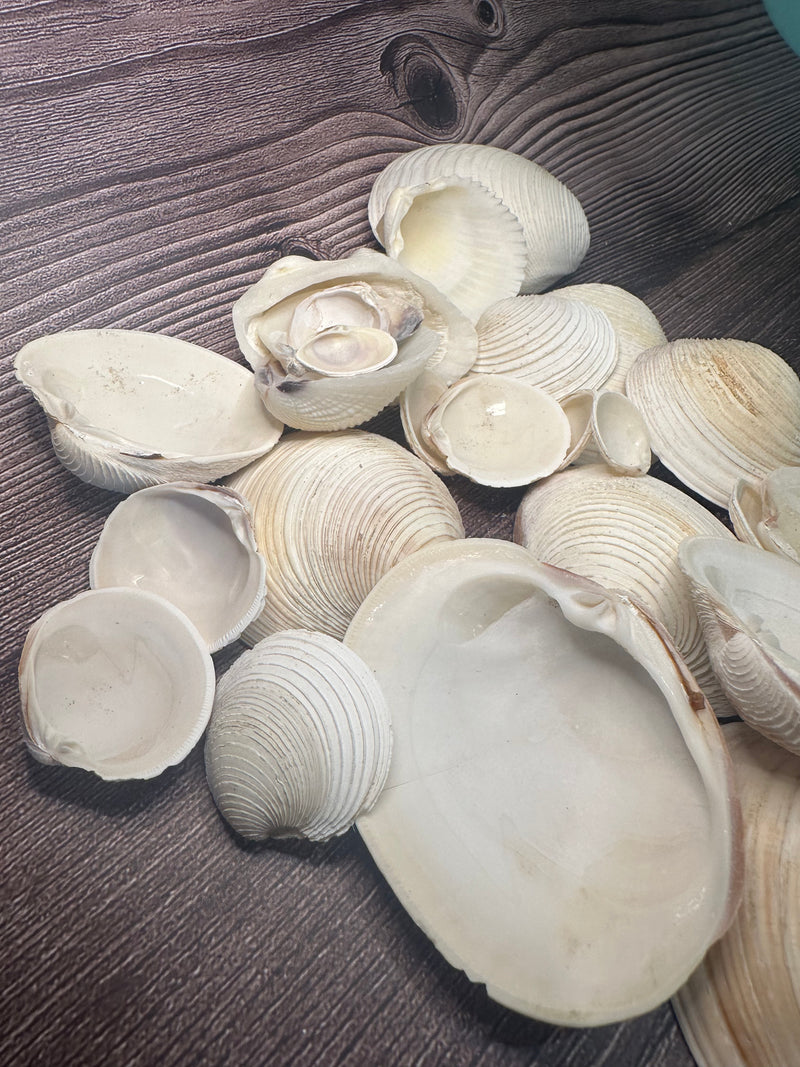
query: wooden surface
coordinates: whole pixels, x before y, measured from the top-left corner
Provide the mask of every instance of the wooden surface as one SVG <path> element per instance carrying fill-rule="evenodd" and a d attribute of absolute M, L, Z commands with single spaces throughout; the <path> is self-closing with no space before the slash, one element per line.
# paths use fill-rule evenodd
<path fill-rule="evenodd" d="M 17 718 L 16 664 L 27 627 L 49 606 L 86 588 L 89 552 L 117 496 L 79 483 L 57 464 L 40 410 L 12 378 L 11 361 L 23 342 L 61 328 L 115 326 L 166 331 L 236 358 L 230 305 L 277 255 L 298 250 L 335 257 L 371 241 L 365 206 L 372 178 L 396 153 L 436 140 L 478 141 L 513 149 L 547 166 L 582 199 L 592 227 L 592 248 L 574 279 L 616 282 L 649 301 L 669 336 L 726 335 L 758 341 L 800 365 L 800 61 L 774 32 L 759 3 L 748 0 L 397 0 L 244 0 L 224 4 L 170 0 L 21 0 L 0 5 L 0 335 L 2 339 L 2 761 L 0 765 L 0 1064 L 465 1065 L 688 1067 L 692 1061 L 668 1006 L 627 1024 L 586 1031 L 553 1028 L 502 1009 L 446 963 L 400 908 L 355 832 L 328 844 L 242 845 L 221 823 L 205 785 L 201 750 L 154 782 L 110 785 L 81 772 L 38 766 L 26 755 Z M 453 481 L 469 533 L 509 537 L 519 493 L 486 491 Z M 376 424 L 397 436 L 395 415 Z M 215 657 L 223 669 L 235 649 Z"/>

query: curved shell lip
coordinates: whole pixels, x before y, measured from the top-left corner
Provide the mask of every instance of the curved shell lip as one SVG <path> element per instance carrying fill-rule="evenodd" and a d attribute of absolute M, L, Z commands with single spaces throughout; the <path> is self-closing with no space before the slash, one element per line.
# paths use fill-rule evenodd
<path fill-rule="evenodd" d="M 85 591 L 48 609 L 32 625 L 25 640 L 18 667 L 21 713 L 26 745 L 34 759 L 47 764 L 61 764 L 92 772 L 105 780 L 150 779 L 182 761 L 200 740 L 210 718 L 215 688 L 214 665 L 204 639 L 184 613 L 159 595 L 126 586 Z M 142 695 L 136 691 L 136 710 L 130 714 L 128 746 L 133 755 L 112 752 L 94 757 L 85 745 L 96 741 L 98 718 L 107 729 L 110 712 L 114 713 L 112 726 L 125 727 L 119 703 L 107 704 L 109 691 L 117 698 L 129 688 L 130 681 L 147 669 L 146 659 L 151 650 L 160 665 L 155 674 L 169 676 L 176 654 L 185 657 L 166 689 L 185 692 L 187 679 L 192 679 L 192 701 L 184 728 L 177 730 L 172 713 L 162 724 L 141 723 Z M 67 732 L 52 723 L 50 718 L 67 708 L 67 718 L 74 718 L 74 707 L 84 690 L 68 686 L 60 674 L 57 685 L 36 675 L 39 656 L 48 654 L 48 635 L 59 642 L 55 657 L 61 666 L 93 660 L 100 653 L 107 661 L 102 672 L 78 673 L 77 683 L 98 685 L 97 711 L 88 697 L 88 723 L 79 717 Z M 104 623 L 94 624 L 103 639 L 117 640 L 108 653 L 102 649 L 85 614 L 98 604 L 111 613 Z M 158 741 L 165 730 L 168 743 L 158 749 Z M 137 631 L 139 613 L 148 620 Z M 59 622 L 68 624 L 66 635 L 58 630 Z M 168 639 L 174 642 L 166 655 Z"/>

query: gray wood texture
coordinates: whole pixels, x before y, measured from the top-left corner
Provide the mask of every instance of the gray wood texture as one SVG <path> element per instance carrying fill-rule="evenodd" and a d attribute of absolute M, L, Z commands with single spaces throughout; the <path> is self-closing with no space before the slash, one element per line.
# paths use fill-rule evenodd
<path fill-rule="evenodd" d="M 625 1024 L 592 1030 L 555 1028 L 505 1011 L 445 962 L 399 906 L 354 830 L 329 844 L 244 845 L 224 828 L 205 785 L 200 749 L 155 782 L 110 785 L 81 772 L 37 766 L 25 753 L 18 721 L 16 665 L 27 628 L 47 607 L 86 588 L 88 559 L 102 523 L 119 498 L 76 481 L 54 459 L 42 413 L 12 377 L 11 362 L 22 343 L 56 329 L 109 326 L 165 331 L 239 359 L 230 322 L 230 305 L 276 256 L 301 249 L 329 258 L 371 242 L 366 199 L 374 175 L 399 152 L 435 141 L 477 141 L 512 149 L 550 168 L 582 199 L 592 228 L 592 248 L 573 280 L 607 281 L 629 288 L 652 305 L 669 336 L 734 336 L 760 342 L 800 367 L 800 65 L 755 0 L 237 0 L 224 4 L 201 0 L 21 0 L 0 5 L 0 419 L 3 533 L 0 808 L 0 1065 L 464 1065 L 687 1067 L 693 1062 L 668 1006 Z M 509 537 L 519 493 L 482 490 L 456 478 L 452 485 L 470 534 Z M 395 414 L 373 425 L 399 438 Z M 223 670 L 238 650 L 215 657 Z"/>

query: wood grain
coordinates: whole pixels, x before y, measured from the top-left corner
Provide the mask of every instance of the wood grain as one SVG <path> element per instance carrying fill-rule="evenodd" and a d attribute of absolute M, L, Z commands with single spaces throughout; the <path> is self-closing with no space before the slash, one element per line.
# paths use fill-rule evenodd
<path fill-rule="evenodd" d="M 112 326 L 162 330 L 238 358 L 230 322 L 230 305 L 276 256 L 296 250 L 336 257 L 371 241 L 365 203 L 373 177 L 396 154 L 421 144 L 459 139 L 508 147 L 547 166 L 581 198 L 591 223 L 592 249 L 574 279 L 608 281 L 627 287 L 652 304 L 669 336 L 726 334 L 758 341 L 800 368 L 800 61 L 776 35 L 758 2 L 746 0 L 396 0 L 242 0 L 232 4 L 174 0 L 19 0 L 0 5 L 0 322 L 3 545 L 0 863 L 0 1063 L 11 1065 L 531 1065 L 689 1067 L 691 1058 L 668 1006 L 625 1024 L 588 1031 L 549 1027 L 501 1008 L 446 963 L 402 911 L 354 831 L 331 843 L 245 846 L 224 829 L 205 785 L 200 751 L 152 783 L 105 784 L 79 772 L 37 766 L 24 752 L 17 717 L 16 665 L 26 630 L 43 609 L 86 587 L 88 559 L 104 519 L 119 498 L 73 480 L 53 458 L 42 413 L 12 378 L 11 361 L 22 343 L 61 328 Z M 509 537 L 520 493 L 487 491 L 455 479 L 452 486 L 470 533 Z M 399 439 L 397 416 L 388 413 L 372 425 Z M 216 656 L 221 671 L 238 653 Z"/>

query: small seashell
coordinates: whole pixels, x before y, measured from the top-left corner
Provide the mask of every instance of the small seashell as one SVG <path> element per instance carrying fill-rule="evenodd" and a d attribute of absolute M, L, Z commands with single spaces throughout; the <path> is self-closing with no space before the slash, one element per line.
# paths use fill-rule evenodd
<path fill-rule="evenodd" d="M 771 472 L 754 484 L 746 479 L 739 479 L 734 487 L 729 505 L 729 511 L 734 529 L 739 539 L 800 563 L 800 467 L 783 467 Z"/>
<path fill-rule="evenodd" d="M 427 429 L 426 419 L 432 409 L 448 388 L 448 383 L 433 370 L 425 370 L 407 386 L 400 398 L 400 410 L 401 420 L 407 443 L 413 452 L 436 472 L 446 476 L 453 473 L 442 455 L 431 439 Z"/>
<path fill-rule="evenodd" d="M 602 462 L 615 473 L 634 476 L 646 474 L 652 463 L 649 435 L 646 424 L 641 414 L 631 400 L 622 393 L 605 389 L 593 392 L 590 422 L 590 437 L 576 462 Z"/>

